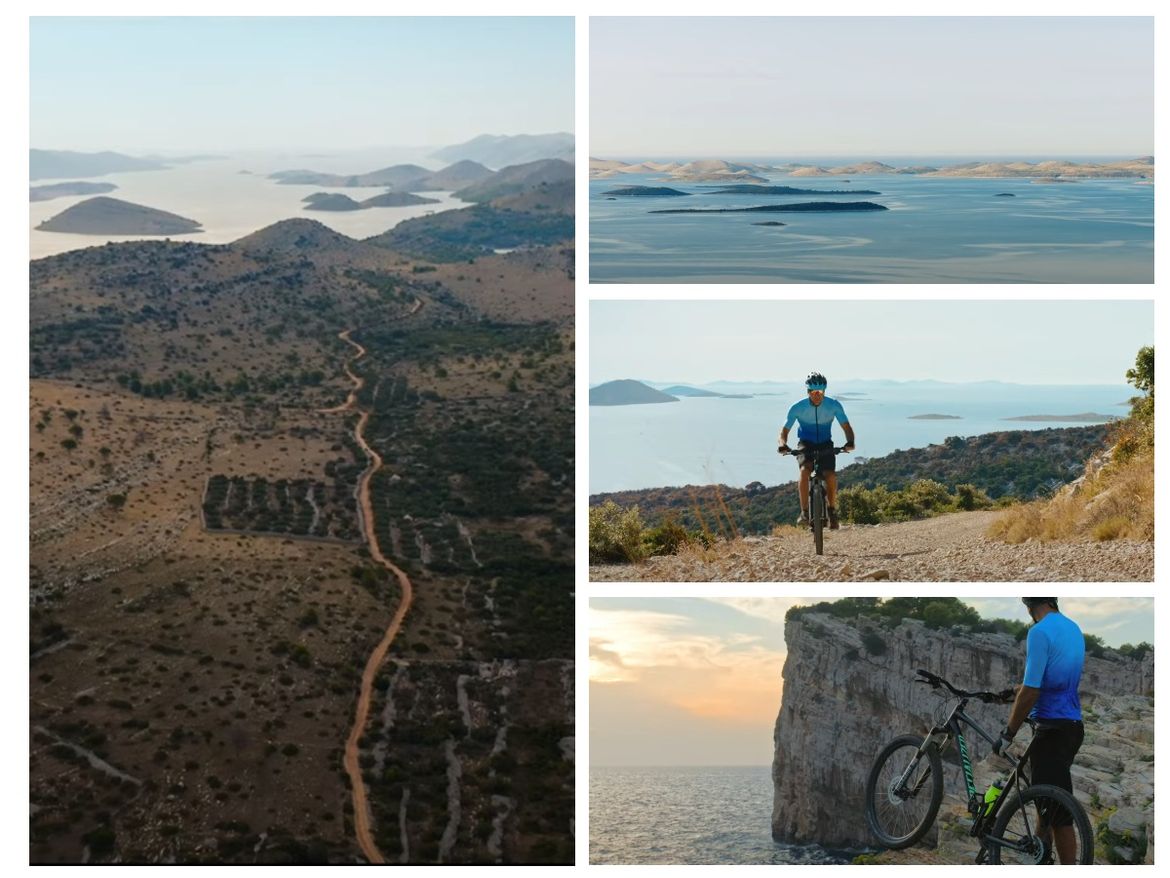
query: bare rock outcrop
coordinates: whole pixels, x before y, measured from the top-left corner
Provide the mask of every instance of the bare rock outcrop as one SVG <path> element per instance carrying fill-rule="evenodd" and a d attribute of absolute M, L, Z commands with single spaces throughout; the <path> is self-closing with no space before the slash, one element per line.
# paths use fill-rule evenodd
<path fill-rule="evenodd" d="M 945 676 L 960 688 L 998 690 L 1021 680 L 1025 650 L 1023 643 L 1004 633 L 970 633 L 965 629 L 932 630 L 920 621 L 905 619 L 890 629 L 875 618 L 839 619 L 824 613 L 806 612 L 788 619 L 784 630 L 789 653 L 783 671 L 783 697 L 774 735 L 772 835 L 776 840 L 839 847 L 868 847 L 874 844 L 865 823 L 863 795 L 866 776 L 879 749 L 899 734 L 925 732 L 931 719 L 944 717 L 949 706 L 931 688 L 913 682 L 915 668 L 925 668 Z M 1118 858 L 1142 858 L 1153 821 L 1153 652 L 1138 660 L 1088 657 L 1081 686 L 1087 739 L 1074 766 L 1074 785 L 1096 828 L 1103 820 L 1117 822 Z M 947 832 L 965 815 L 965 793 L 954 747 L 944 757 L 946 798 L 935 830 L 922 842 L 948 854 L 943 861 L 958 862 L 959 851 L 945 851 L 949 838 L 963 838 L 964 831 Z M 986 743 L 972 732 L 967 739 L 978 782 L 988 782 L 1002 769 Z M 1006 718 L 1007 707 L 973 702 L 967 712 L 991 733 L 997 732 Z"/>

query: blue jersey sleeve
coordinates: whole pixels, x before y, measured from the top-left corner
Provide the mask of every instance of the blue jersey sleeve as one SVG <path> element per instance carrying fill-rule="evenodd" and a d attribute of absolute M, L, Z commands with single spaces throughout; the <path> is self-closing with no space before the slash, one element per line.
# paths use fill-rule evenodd
<path fill-rule="evenodd" d="M 1034 625 L 1029 631 L 1027 637 L 1027 654 L 1023 685 L 1037 689 L 1041 688 L 1048 660 L 1049 642 L 1046 634 Z"/>
<path fill-rule="evenodd" d="M 784 427 L 786 429 L 790 429 L 796 421 L 798 409 L 801 403 L 799 402 L 793 404 L 788 411 Z"/>
<path fill-rule="evenodd" d="M 836 401 L 836 407 L 835 416 L 839 424 L 844 425 L 848 423 L 848 418 L 842 406 L 839 401 Z"/>

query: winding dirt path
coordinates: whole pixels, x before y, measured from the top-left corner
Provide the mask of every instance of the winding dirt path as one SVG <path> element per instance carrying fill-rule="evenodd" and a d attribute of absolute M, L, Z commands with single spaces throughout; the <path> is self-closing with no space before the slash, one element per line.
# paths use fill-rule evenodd
<path fill-rule="evenodd" d="M 344 767 L 350 779 L 353 793 L 355 836 L 366 858 L 373 864 L 385 864 L 385 859 L 373 839 L 366 790 L 359 763 L 359 741 L 367 723 L 374 679 L 412 603 L 413 593 L 412 583 L 406 574 L 383 555 L 376 536 L 369 486 L 373 475 L 384 465 L 380 455 L 369 446 L 364 437 L 364 431 L 369 419 L 369 412 L 359 410 L 360 416 L 353 436 L 371 462 L 359 479 L 357 494 L 360 521 L 372 558 L 396 576 L 402 591 L 401 601 L 383 637 L 367 661 L 362 677 L 353 726 L 345 745 Z M 357 395 L 364 385 L 364 379 L 354 374 L 349 365 L 366 355 L 366 349 L 349 337 L 351 329 L 339 333 L 340 338 L 358 351 L 345 365 L 345 371 L 355 385 L 342 406 L 320 411 L 326 413 L 356 410 Z"/>

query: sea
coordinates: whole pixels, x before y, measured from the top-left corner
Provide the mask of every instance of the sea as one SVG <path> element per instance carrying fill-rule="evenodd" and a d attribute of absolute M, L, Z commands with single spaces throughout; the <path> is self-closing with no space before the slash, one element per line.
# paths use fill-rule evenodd
<path fill-rule="evenodd" d="M 792 458 L 777 455 L 776 440 L 790 404 L 805 396 L 801 385 L 738 385 L 727 383 L 707 386 L 722 393 L 753 393 L 749 398 L 684 397 L 675 403 L 589 407 L 589 494 L 671 486 L 718 484 L 742 487 L 755 480 L 771 486 L 794 480 L 797 470 Z M 839 398 L 856 432 L 856 453 L 837 457 L 839 471 L 858 460 L 939 443 L 949 436 L 967 437 L 992 432 L 1078 426 L 1094 421 L 1005 420 L 1013 417 L 1085 414 L 1125 417 L 1134 389 L 1126 385 L 1029 385 L 988 382 L 961 384 L 934 382 L 840 382 Z M 837 444 L 845 443 L 839 424 L 832 431 Z M 949 419 L 919 419 L 918 415 L 951 415 Z"/>
<path fill-rule="evenodd" d="M 172 213 L 202 223 L 202 232 L 169 236 L 172 240 L 216 244 L 229 243 L 279 221 L 296 217 L 316 220 L 341 234 L 359 239 L 377 235 L 412 217 L 468 206 L 449 192 L 421 194 L 439 200 L 438 204 L 375 208 L 350 212 L 306 211 L 302 199 L 313 192 L 340 192 L 358 201 L 385 192 L 385 187 L 336 188 L 313 185 L 282 185 L 267 177 L 277 170 L 306 169 L 331 173 L 362 173 L 401 163 L 412 163 L 436 171 L 445 164 L 405 149 L 344 154 L 260 153 L 229 155 L 175 163 L 167 169 L 30 181 L 33 186 L 72 181 L 109 182 L 119 188 L 104 195 Z M 70 196 L 29 204 L 30 236 L 30 258 L 34 259 L 67 251 L 114 242 L 147 239 L 141 236 L 80 235 L 36 230 L 37 225 L 90 196 Z"/>
<path fill-rule="evenodd" d="M 830 851 L 816 845 L 789 845 L 772 840 L 770 830 L 772 803 L 771 769 L 767 766 L 729 767 L 590 767 L 589 810 L 589 860 L 591 864 L 829 864 L 849 862 L 854 854 L 846 851 Z"/>
<path fill-rule="evenodd" d="M 625 174 L 590 182 L 590 281 L 628 283 L 678 282 L 983 283 L 1152 283 L 1154 278 L 1154 185 L 1130 179 L 1098 179 L 1064 183 L 1034 183 L 1028 178 L 967 178 L 879 175 L 816 177 L 775 176 L 769 183 L 817 190 L 870 189 L 881 195 L 712 195 L 713 184 L 675 184 L 659 174 Z M 745 207 L 812 200 L 871 201 L 889 207 L 889 211 L 828 213 L 650 214 L 657 209 Z M 611 197 L 604 193 L 626 185 L 664 186 L 694 194 L 689 197 Z M 783 221 L 784 227 L 759 226 L 764 221 Z"/>

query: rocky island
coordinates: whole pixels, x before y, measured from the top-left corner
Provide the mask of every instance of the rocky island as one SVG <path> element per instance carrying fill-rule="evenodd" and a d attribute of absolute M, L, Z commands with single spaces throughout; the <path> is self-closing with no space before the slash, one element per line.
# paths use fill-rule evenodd
<path fill-rule="evenodd" d="M 885 211 L 890 208 L 871 202 L 806 202 L 800 203 L 758 206 L 743 208 L 689 209 L 666 209 L 649 211 L 649 213 L 666 214 L 689 213 L 728 213 L 749 212 L 753 213 L 770 212 L 848 212 Z"/>
<path fill-rule="evenodd" d="M 38 225 L 36 230 L 87 235 L 103 235 L 168 236 L 194 233 L 203 230 L 200 223 L 168 212 L 104 196 L 98 196 L 76 204 Z"/>
<path fill-rule="evenodd" d="M 961 419 L 961 416 L 937 413 L 927 413 L 909 416 L 908 419 L 917 420 L 942 420 Z"/>

